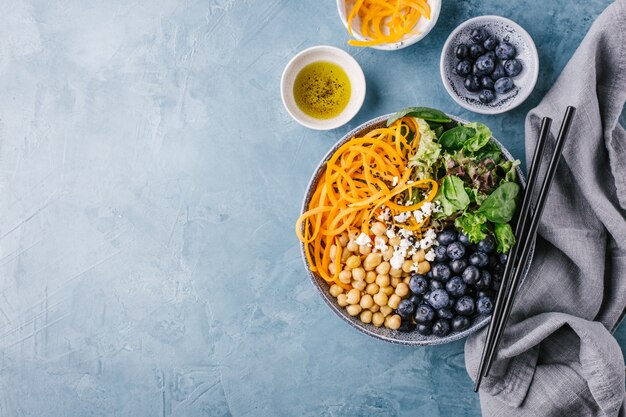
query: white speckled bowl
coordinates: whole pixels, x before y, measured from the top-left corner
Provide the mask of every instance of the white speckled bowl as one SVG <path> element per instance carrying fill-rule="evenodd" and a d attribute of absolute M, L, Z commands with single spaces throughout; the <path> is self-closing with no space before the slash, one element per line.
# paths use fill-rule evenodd
<path fill-rule="evenodd" d="M 370 47 L 372 48 L 387 51 L 392 51 L 404 48 L 412 45 L 418 42 L 422 39 L 430 32 L 437 22 L 440 13 L 441 5 L 441 0 L 426 0 L 431 9 L 431 18 L 428 20 L 422 17 L 418 21 L 415 29 L 418 33 L 411 35 L 407 35 L 399 42 L 383 44 Z M 346 29 L 348 28 L 347 16 L 355 3 L 355 0 L 337 0 L 337 7 L 339 15 Z M 356 16 L 353 23 L 353 32 L 355 39 L 362 40 L 366 40 L 369 38 L 362 36 L 360 29 L 360 18 Z"/>
<path fill-rule="evenodd" d="M 440 63 L 440 73 L 445 87 L 449 94 L 460 106 L 475 112 L 485 114 L 499 114 L 510 110 L 520 105 L 530 94 L 534 88 L 538 77 L 539 61 L 536 47 L 530 35 L 518 24 L 506 18 L 498 16 L 480 16 L 468 20 L 457 27 L 449 36 L 443 48 Z M 524 68 L 520 74 L 512 78 L 515 86 L 512 90 L 504 94 L 496 94 L 496 98 L 493 102 L 485 104 L 479 101 L 477 93 L 471 93 L 466 90 L 463 84 L 464 78 L 454 73 L 454 69 L 459 60 L 455 57 L 455 49 L 460 43 L 471 44 L 470 33 L 473 29 L 483 27 L 500 40 L 509 42 L 516 47 L 518 54 L 516 58 L 522 62 Z"/>
<path fill-rule="evenodd" d="M 445 344 L 465 337 L 477 331 L 488 324 L 491 316 L 478 316 L 474 318 L 471 327 L 461 332 L 452 332 L 447 337 L 424 336 L 415 331 L 406 333 L 362 323 L 359 318 L 350 316 L 343 307 L 339 306 L 336 300 L 329 292 L 329 286 L 324 279 L 312 272 L 307 262 L 303 243 L 301 249 L 301 256 L 310 279 L 326 304 L 341 318 L 353 327 L 368 335 L 391 343 L 420 346 Z M 315 187 L 325 170 L 325 163 L 339 147 L 355 136 L 361 136 L 376 128 L 383 127 L 392 114 L 388 114 L 371 120 L 357 127 L 342 137 L 322 159 L 316 169 L 308 185 L 301 209 L 301 213 L 305 212 L 307 208 Z M 522 284 L 528 271 L 534 252 L 534 241 L 529 256 L 529 260 L 525 268 L 522 278 Z M 502 144 L 492 137 L 491 140 L 498 144 L 502 150 L 505 157 L 510 160 L 514 159 Z M 526 185 L 525 176 L 518 166 L 517 171 L 519 182 L 524 189 Z M 455 116 L 447 115 L 457 122 L 467 123 L 468 122 Z"/>

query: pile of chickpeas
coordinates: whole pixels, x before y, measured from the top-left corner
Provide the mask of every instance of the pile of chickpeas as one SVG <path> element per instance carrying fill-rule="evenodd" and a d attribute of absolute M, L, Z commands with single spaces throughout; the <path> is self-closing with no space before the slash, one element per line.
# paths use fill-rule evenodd
<path fill-rule="evenodd" d="M 351 289 L 347 290 L 336 284 L 331 285 L 329 292 L 332 296 L 336 297 L 338 305 L 345 308 L 350 316 L 358 316 L 363 323 L 372 324 L 377 327 L 383 326 L 395 330 L 401 326 L 401 317 L 394 312 L 401 300 L 410 296 L 409 282 L 413 264 L 417 262 L 418 266 L 417 274 L 427 274 L 430 270 L 430 263 L 425 260 L 425 251 L 421 249 L 411 256 L 407 256 L 401 269 L 392 268 L 389 262 L 394 253 L 393 247 L 400 244 L 400 236 L 389 239 L 386 235 L 387 228 L 383 222 L 375 222 L 370 229 L 375 236 L 384 240 L 388 247 L 384 252 L 372 252 L 373 247 L 366 245 L 358 245 L 355 241 L 360 232 L 356 229 L 343 233 L 338 240 L 342 248 L 340 271 L 338 277 L 342 284 L 350 285 Z M 330 258 L 334 259 L 338 248 L 332 244 L 330 251 Z M 335 273 L 337 266 L 333 262 L 329 268 L 331 273 Z"/>

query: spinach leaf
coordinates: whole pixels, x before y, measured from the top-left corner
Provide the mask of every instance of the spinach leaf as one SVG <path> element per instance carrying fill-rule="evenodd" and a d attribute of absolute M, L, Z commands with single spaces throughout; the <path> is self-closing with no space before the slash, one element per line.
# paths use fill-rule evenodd
<path fill-rule="evenodd" d="M 438 127 L 434 128 L 433 129 L 433 130 L 438 138 L 441 137 L 441 136 L 443 132 L 443 126 L 439 125 Z"/>
<path fill-rule="evenodd" d="M 516 167 L 520 165 L 520 160 L 509 161 L 511 160 L 506 160 L 497 165 L 497 174 L 502 178 L 502 182 L 515 182 L 517 177 Z"/>
<path fill-rule="evenodd" d="M 501 159 L 502 155 L 501 149 L 499 147 L 496 143 L 490 140 L 488 143 L 477 151 L 472 154 L 478 160 L 491 159 L 497 163 Z"/>
<path fill-rule="evenodd" d="M 490 221 L 496 223 L 508 223 L 512 218 L 515 213 L 517 205 L 517 197 L 521 187 L 517 184 L 512 182 L 505 182 L 492 192 L 485 200 L 476 212 L 482 214 Z"/>
<path fill-rule="evenodd" d="M 513 232 L 511 227 L 508 223 L 502 224 L 495 223 L 494 226 L 494 232 L 497 242 L 497 251 L 500 253 L 507 253 L 515 243 L 516 239 Z"/>
<path fill-rule="evenodd" d="M 474 129 L 463 126 L 458 126 L 444 132 L 439 139 L 439 143 L 443 149 L 450 151 L 455 151 L 460 150 L 468 139 L 474 136 L 477 133 Z"/>
<path fill-rule="evenodd" d="M 466 141 L 464 145 L 464 149 L 469 153 L 473 153 L 478 151 L 489 143 L 492 133 L 488 127 L 483 124 L 475 122 L 476 123 L 469 123 L 464 126 L 467 128 L 471 128 L 475 130 L 475 134 Z"/>
<path fill-rule="evenodd" d="M 463 231 L 463 232 L 469 239 L 473 243 L 477 243 L 481 240 L 487 237 L 487 234 L 489 230 L 486 217 L 484 215 L 474 212 L 466 212 L 455 220 L 455 226 Z"/>
<path fill-rule="evenodd" d="M 429 108 L 425 107 L 410 107 L 393 114 L 387 122 L 387 126 L 389 126 L 394 122 L 399 119 L 406 116 L 410 116 L 419 118 L 430 122 L 443 123 L 447 123 L 452 121 L 447 115 L 439 110 Z"/>
<path fill-rule="evenodd" d="M 464 187 L 463 180 L 455 176 L 448 175 L 444 177 L 442 184 L 437 194 L 434 199 L 440 203 L 442 208 L 441 215 L 447 217 L 459 211 L 465 210 L 470 205 L 470 199 Z"/>

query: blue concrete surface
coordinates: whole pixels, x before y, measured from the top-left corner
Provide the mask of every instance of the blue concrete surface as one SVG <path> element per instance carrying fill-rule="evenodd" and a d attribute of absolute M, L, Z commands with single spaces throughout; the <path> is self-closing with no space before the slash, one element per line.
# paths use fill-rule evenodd
<path fill-rule="evenodd" d="M 411 105 L 427 105 L 488 124 L 516 157 L 523 158 L 523 122 L 526 112 L 542 98 L 608 0 L 593 0 L 563 5 L 559 2 L 445 1 L 438 25 L 424 41 L 408 49 L 391 53 L 347 47 L 348 37 L 337 16 L 334 0 L 310 1 L 161 0 L 88 2 L 82 1 L 0 1 L 0 235 L 0 416 L 478 416 L 479 402 L 464 368 L 463 341 L 429 349 L 396 346 L 366 337 L 346 325 L 326 308 L 305 276 L 293 228 L 307 181 L 320 157 L 347 130 L 375 116 Z M 535 38 L 541 58 L 540 83 L 525 105 L 503 116 L 480 116 L 461 109 L 446 95 L 438 74 L 439 52 L 449 32 L 464 19 L 483 14 L 500 14 L 516 20 Z M 369 86 L 364 108 L 349 125 L 330 132 L 315 132 L 297 125 L 282 109 L 278 84 L 284 64 L 298 51 L 316 44 L 337 45 L 351 52 L 362 66 Z M 616 334 L 626 347 L 626 331 Z"/>

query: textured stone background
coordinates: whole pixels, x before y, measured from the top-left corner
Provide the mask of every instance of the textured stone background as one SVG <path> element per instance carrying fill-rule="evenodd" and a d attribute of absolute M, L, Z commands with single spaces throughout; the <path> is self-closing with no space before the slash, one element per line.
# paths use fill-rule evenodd
<path fill-rule="evenodd" d="M 526 112 L 541 99 L 607 1 L 558 2 L 445 1 L 438 25 L 423 42 L 404 51 L 389 53 L 347 47 L 347 36 L 337 16 L 334 1 L 185 1 L 163 0 L 87 2 L 83 1 L 1 0 L 0 9 L 0 416 L 446 416 L 479 415 L 479 404 L 463 365 L 463 341 L 434 348 L 408 348 L 373 340 L 348 327 L 324 306 L 303 272 L 293 227 L 307 181 L 320 157 L 344 132 L 372 117 L 411 105 L 427 105 L 489 124 L 516 157 L 523 158 L 523 122 Z M 437 72 L 440 50 L 449 32 L 464 19 L 481 14 L 499 14 L 515 19 L 534 36 L 541 56 L 540 81 L 526 105 L 503 116 L 484 117 L 462 110 L 446 95 Z M 282 68 L 297 51 L 316 44 L 338 45 L 353 54 L 363 67 L 369 86 L 364 108 L 349 125 L 331 132 L 314 132 L 295 124 L 283 110 L 278 91 Z M 626 331 L 620 330 L 617 337 L 626 346 Z"/>

